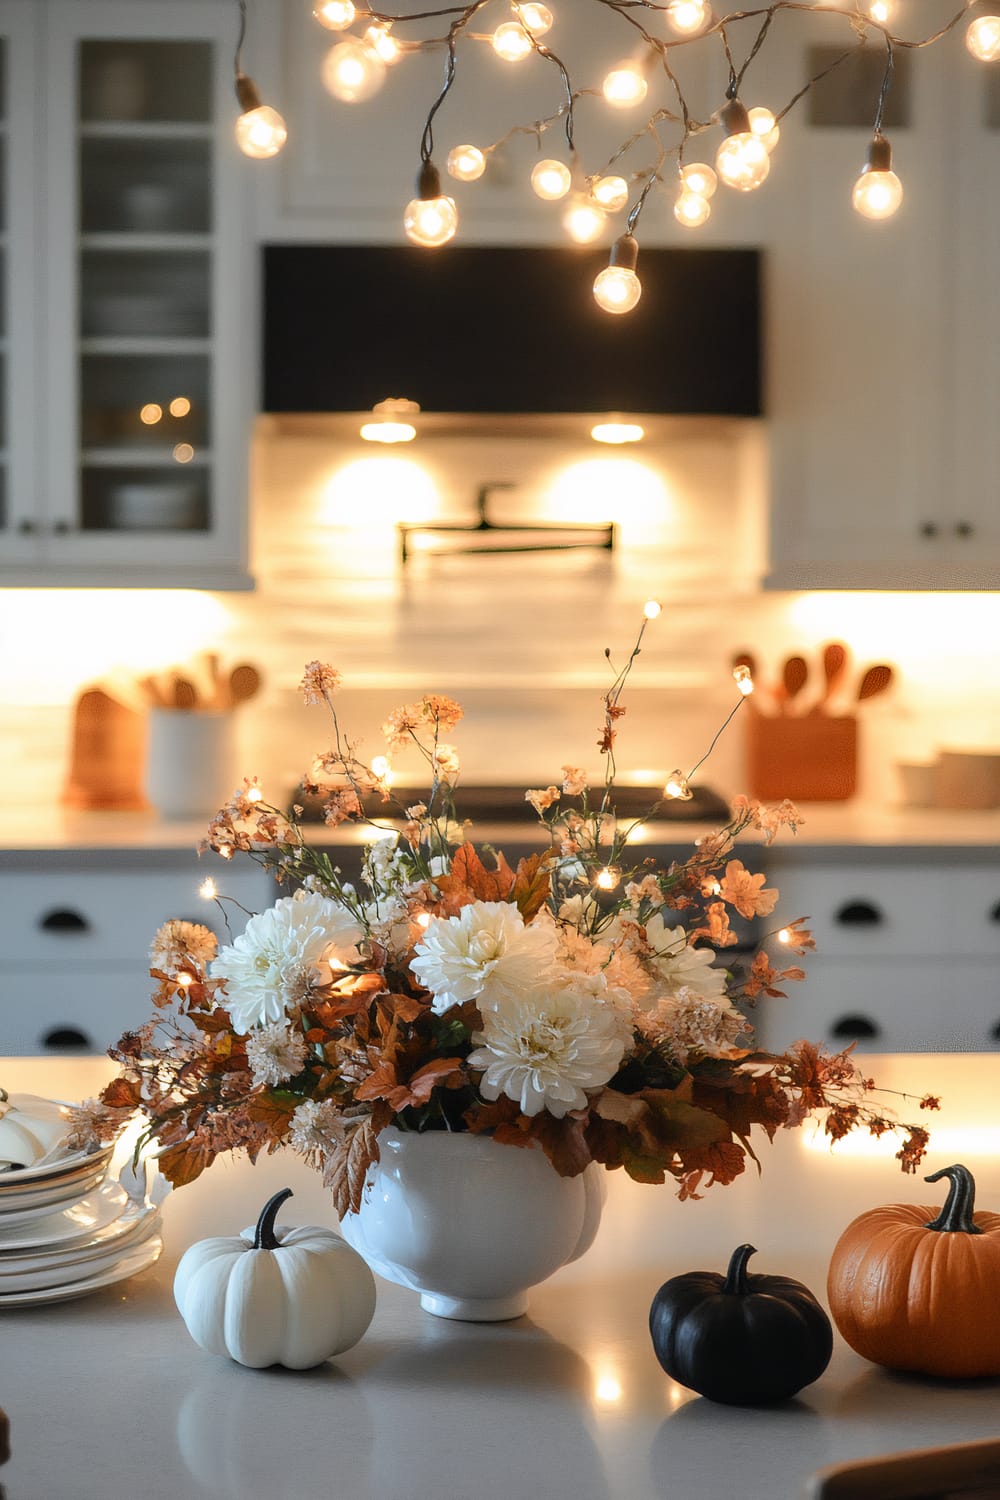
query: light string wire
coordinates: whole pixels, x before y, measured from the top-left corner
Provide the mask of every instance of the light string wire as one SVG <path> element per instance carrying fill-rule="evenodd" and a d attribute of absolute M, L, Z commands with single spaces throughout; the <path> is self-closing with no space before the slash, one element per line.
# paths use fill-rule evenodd
<path fill-rule="evenodd" d="M 646 136 L 656 145 L 656 158 L 652 165 L 634 168 L 628 176 L 639 191 L 627 217 L 627 232 L 632 235 L 654 185 L 665 181 L 665 162 L 674 155 L 680 173 L 688 140 L 718 125 L 721 110 L 706 121 L 693 119 L 671 56 L 674 51 L 717 35 L 730 73 L 724 97 L 730 102 L 740 96 L 749 68 L 762 50 L 778 12 L 832 16 L 851 25 L 858 39 L 802 85 L 774 116 L 775 124 L 783 120 L 808 91 L 865 45 L 872 33 L 882 36 L 886 51 L 886 61 L 874 112 L 873 137 L 880 138 L 886 103 L 893 82 L 895 49 L 921 50 L 934 45 L 957 26 L 978 1 L 969 0 L 934 32 L 919 38 L 902 38 L 868 13 L 830 3 L 809 3 L 805 0 L 777 0 L 765 7 L 737 10 L 708 21 L 696 31 L 674 37 L 653 35 L 640 13 L 670 14 L 672 0 L 593 0 L 628 23 L 638 33 L 648 50 L 646 64 L 655 57 L 677 100 L 677 111 L 660 106 L 614 150 L 602 171 L 607 172 Z M 458 41 L 488 42 L 492 37 L 471 31 L 471 23 L 490 0 L 472 0 L 465 4 L 436 7 L 408 13 L 373 7 L 364 9 L 364 20 L 390 28 L 409 27 L 422 22 L 447 22 L 446 33 L 400 42 L 406 51 L 447 49 L 446 77 L 427 114 L 420 142 L 421 163 L 429 164 L 433 152 L 435 119 L 458 77 Z M 517 134 L 534 134 L 539 145 L 545 131 L 561 123 L 574 165 L 579 166 L 575 141 L 575 105 L 586 96 L 600 97 L 600 89 L 574 87 L 567 64 L 533 33 L 523 17 L 523 0 L 511 0 L 511 9 L 530 39 L 532 51 L 559 71 L 563 99 L 551 113 L 532 122 L 512 125 L 500 138 L 482 148 L 484 156 L 493 155 Z M 742 62 L 737 64 L 730 42 L 730 30 L 740 22 L 760 20 L 756 35 Z M 234 65 L 238 75 L 247 26 L 247 0 L 237 0 L 240 22 Z M 664 123 L 681 125 L 681 139 L 668 147 L 660 137 L 658 127 Z"/>

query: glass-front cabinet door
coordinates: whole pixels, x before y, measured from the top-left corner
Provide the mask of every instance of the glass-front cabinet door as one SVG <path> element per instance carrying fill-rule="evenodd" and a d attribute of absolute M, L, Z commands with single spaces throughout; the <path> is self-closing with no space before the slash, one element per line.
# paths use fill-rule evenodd
<path fill-rule="evenodd" d="M 242 199 L 243 165 L 233 139 L 232 57 L 237 18 L 234 6 L 202 0 L 53 0 L 36 8 L 43 27 L 36 78 L 45 91 L 39 261 L 44 267 L 42 352 L 35 425 L 40 434 L 34 506 L 24 505 L 13 535 L 33 545 L 47 582 L 227 588 L 246 587 L 247 448 L 254 391 L 249 388 L 253 319 L 246 315 L 248 245 Z"/>

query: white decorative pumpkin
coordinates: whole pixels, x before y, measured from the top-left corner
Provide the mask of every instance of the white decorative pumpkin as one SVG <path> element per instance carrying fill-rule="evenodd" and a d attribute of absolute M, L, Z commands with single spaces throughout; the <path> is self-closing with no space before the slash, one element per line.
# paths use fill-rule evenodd
<path fill-rule="evenodd" d="M 256 1369 L 278 1364 L 294 1369 L 308 1369 L 352 1347 L 363 1337 L 375 1313 L 376 1285 L 367 1263 L 337 1234 L 318 1226 L 275 1227 L 275 1216 L 292 1191 L 286 1188 L 267 1202 L 254 1228 L 245 1229 L 239 1237 L 215 1237 L 195 1243 L 183 1255 L 175 1272 L 174 1295 L 176 1304 L 192 1338 L 208 1352 L 225 1355 L 243 1365 Z"/>
<path fill-rule="evenodd" d="M 67 1132 L 66 1109 L 55 1102 L 31 1095 L 9 1095 L 0 1088 L 0 1163 L 14 1163 L 23 1167 L 30 1167 L 60 1142 Z"/>

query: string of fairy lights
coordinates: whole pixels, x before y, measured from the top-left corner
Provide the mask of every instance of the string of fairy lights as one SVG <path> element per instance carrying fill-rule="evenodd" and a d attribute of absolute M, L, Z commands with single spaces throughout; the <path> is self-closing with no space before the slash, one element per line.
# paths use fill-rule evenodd
<path fill-rule="evenodd" d="M 530 188 L 542 201 L 562 203 L 562 228 L 575 243 L 596 243 L 622 213 L 624 229 L 613 238 L 608 265 L 596 276 L 593 289 L 597 304 L 612 315 L 630 312 L 640 300 L 638 222 L 653 190 L 672 193 L 675 219 L 691 230 L 707 222 L 717 185 L 747 194 L 765 183 L 784 118 L 814 85 L 871 41 L 883 49 L 884 65 L 866 157 L 852 191 L 853 208 L 866 219 L 887 220 L 898 210 L 904 194 L 882 126 L 897 51 L 928 48 L 966 20 L 965 45 L 983 63 L 1000 60 L 1000 15 L 968 15 L 978 0 L 971 0 L 933 33 L 916 40 L 896 35 L 888 26 L 890 0 L 869 0 L 869 9 L 853 9 L 847 4 L 778 0 L 762 8 L 717 15 L 706 0 L 575 0 L 570 28 L 582 29 L 596 6 L 619 17 L 626 29 L 630 56 L 611 65 L 598 85 L 578 86 L 557 50 L 560 26 L 553 9 L 539 0 L 477 0 L 402 15 L 360 5 L 354 0 L 315 0 L 311 11 L 318 25 L 339 36 L 321 61 L 322 83 L 333 98 L 348 105 L 370 99 L 383 85 L 388 71 L 414 53 L 437 49 L 445 58 L 444 82 L 430 102 L 420 142 L 416 192 L 402 212 L 403 232 L 413 244 L 430 249 L 449 243 L 459 230 L 457 200 L 443 189 L 441 172 L 434 159 L 435 131 L 447 119 L 446 101 L 459 75 L 459 62 L 469 47 L 490 48 L 499 60 L 514 67 L 535 58 L 548 65 L 555 92 L 551 112 L 544 118 L 516 124 L 491 144 L 457 143 L 447 151 L 443 165 L 456 183 L 474 183 L 490 170 L 490 162 L 514 134 L 531 133 L 541 144 L 551 130 L 561 137 L 558 154 L 542 157 L 530 171 Z M 746 78 L 779 12 L 831 16 L 849 22 L 854 41 L 800 87 L 781 110 L 743 104 Z M 235 58 L 238 145 L 251 158 L 273 157 L 284 147 L 288 132 L 281 114 L 264 101 L 239 62 L 247 24 L 247 0 L 237 0 L 241 19 Z M 676 64 L 693 43 L 722 49 L 729 81 L 711 118 L 696 119 L 689 107 Z M 626 137 L 603 163 L 589 167 L 581 158 L 576 139 L 577 114 L 586 107 L 620 113 L 630 121 Z M 654 145 L 653 161 L 625 174 L 621 162 L 640 141 Z M 715 133 L 714 165 L 693 158 L 695 142 Z M 746 36 L 748 22 L 754 39 L 742 58 L 734 50 L 734 32 Z M 480 30 L 488 15 L 495 29 Z"/>

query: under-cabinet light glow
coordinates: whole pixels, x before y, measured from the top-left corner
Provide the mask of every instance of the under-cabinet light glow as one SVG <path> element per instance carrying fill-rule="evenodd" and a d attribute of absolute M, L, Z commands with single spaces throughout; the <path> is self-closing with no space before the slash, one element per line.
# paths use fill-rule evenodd
<path fill-rule="evenodd" d="M 621 421 L 608 421 L 596 424 L 590 428 L 590 436 L 595 441 L 610 445 L 623 445 L 641 441 L 645 435 L 645 430 L 640 424 Z"/>

